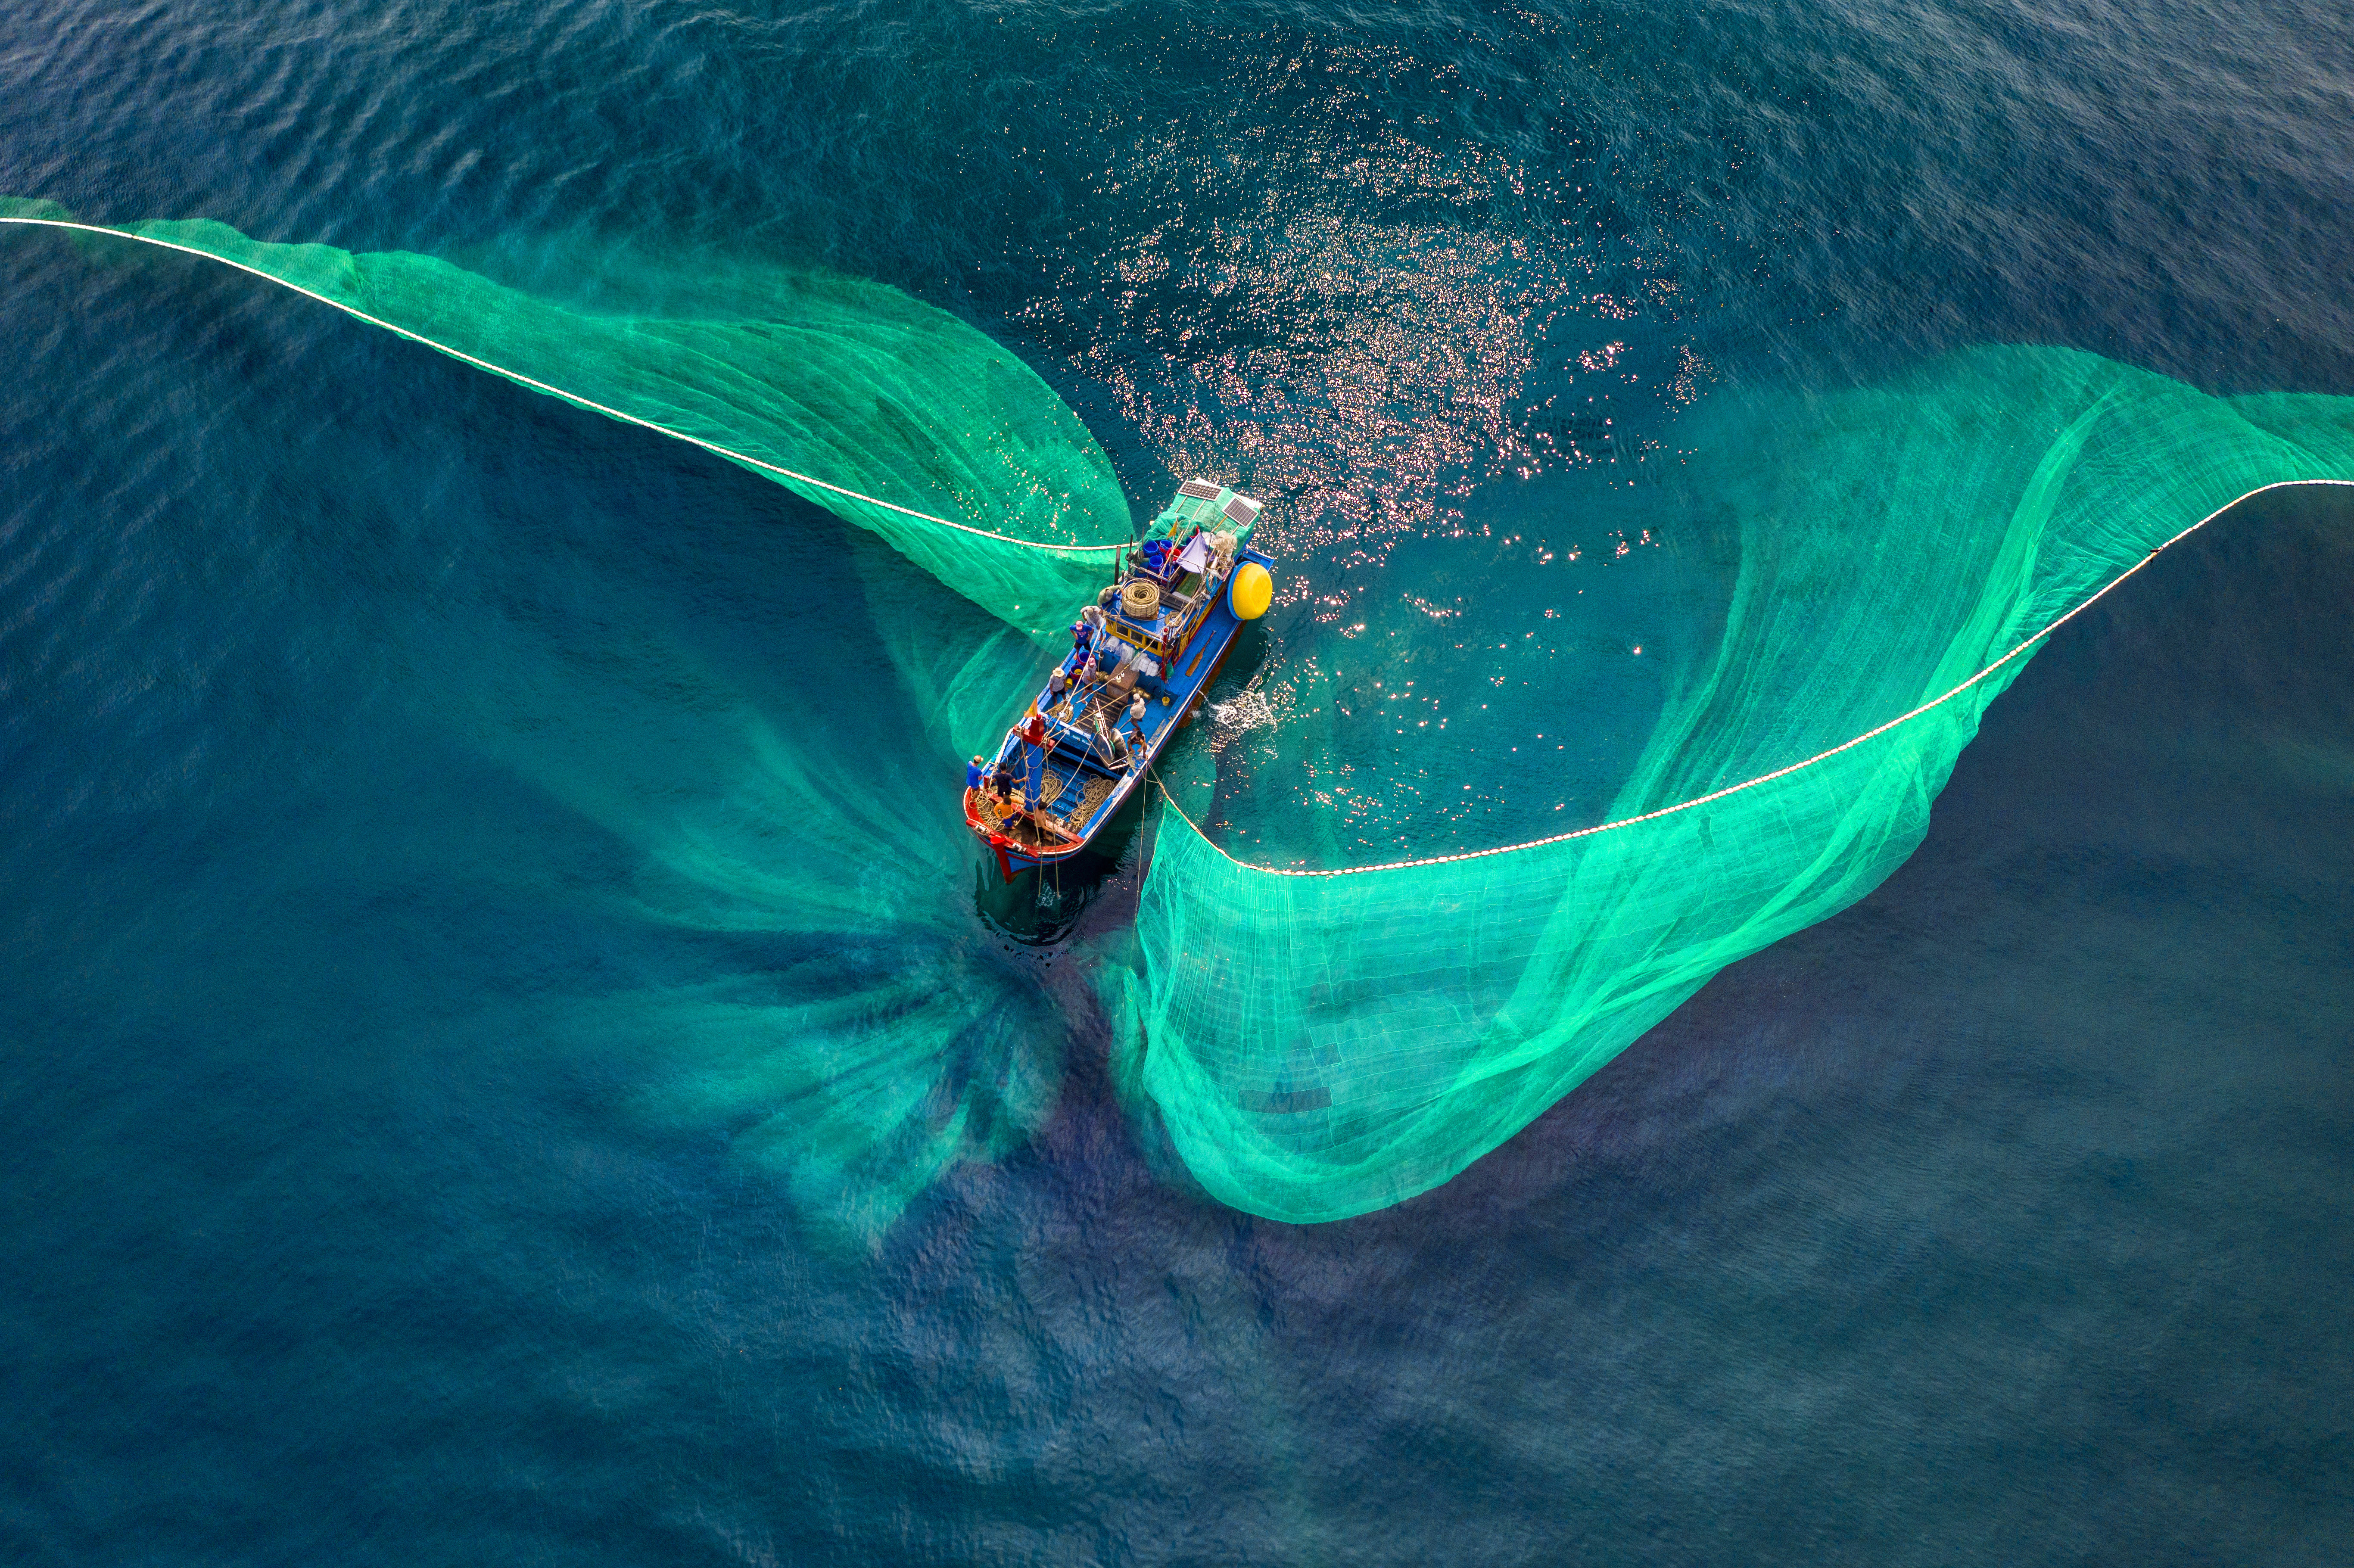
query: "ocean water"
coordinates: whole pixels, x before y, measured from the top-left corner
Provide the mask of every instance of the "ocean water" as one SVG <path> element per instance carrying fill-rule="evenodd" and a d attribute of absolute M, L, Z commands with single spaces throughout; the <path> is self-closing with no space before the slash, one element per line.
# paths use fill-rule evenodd
<path fill-rule="evenodd" d="M 869 867 L 798 846 L 777 736 L 812 733 L 919 781 L 936 747 L 893 653 L 900 626 L 964 614 L 884 547 L 744 471 L 558 405 L 192 260 L 103 266 L 57 240 L 0 239 L 0 1556 L 27 1563 L 2338 1563 L 2354 1527 L 2354 510 L 2340 493 L 2276 493 L 2239 507 L 2065 630 L 1988 714 L 1911 863 L 1861 906 L 1744 962 L 1514 1140 L 1439 1190 L 1356 1221 L 1287 1227 L 1212 1202 L 1114 1093 L 1089 965 L 1131 921 L 1147 829 L 1115 872 L 1051 909 L 954 876 L 894 935 L 830 926 L 826 888 Z M 1636 654 L 1689 618 L 1691 521 L 1649 471 L 1675 461 L 1701 408 L 1878 383 L 1950 349 L 2014 342 L 2081 348 L 2218 391 L 2354 391 L 2349 17 L 2323 5 L 759 6 L 239 3 L 0 6 L 0 187 L 105 220 L 212 216 L 261 237 L 476 259 L 572 250 L 829 269 L 900 287 L 1007 344 L 1087 418 L 1140 509 L 1199 467 L 1274 497 L 1288 584 L 1255 685 L 1417 725 L 1492 681 L 1575 695 L 1574 744 L 1511 709 L 1465 744 L 1562 747 L 1554 798 L 1479 798 L 1413 747 L 1334 814 L 1350 854 L 1501 842 L 1562 799 L 1598 810 L 1659 700 Z M 949 1131 L 924 1159 L 829 1161 L 845 1123 L 794 1114 L 843 1071 L 795 1053 L 824 999 L 813 975 L 899 973 L 968 1007 Z M 1241 794 L 1281 763 L 1278 721 L 1225 745 Z M 1567 624 L 1532 618 L 1511 588 L 1558 572 Z M 1468 614 L 1511 658 L 1430 625 Z"/>

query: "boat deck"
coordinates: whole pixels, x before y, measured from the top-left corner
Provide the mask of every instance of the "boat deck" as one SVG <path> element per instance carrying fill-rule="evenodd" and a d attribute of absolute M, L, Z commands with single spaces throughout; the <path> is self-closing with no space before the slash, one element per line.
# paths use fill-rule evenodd
<path fill-rule="evenodd" d="M 1093 646 L 1100 664 L 1090 667 L 1076 652 L 1060 662 L 1066 675 L 1088 672 L 1076 691 L 1052 701 L 1039 690 L 1027 712 L 1045 720 L 1045 744 L 1034 748 L 1022 743 L 1020 722 L 1008 731 L 988 768 L 1011 779 L 1002 794 L 990 783 L 966 792 L 965 815 L 971 829 L 994 846 L 1004 874 L 1076 853 L 1110 820 L 1204 696 L 1241 628 L 1226 591 L 1233 568 L 1199 544 L 1176 570 L 1127 568 L 1121 582 L 1151 581 L 1161 600 L 1143 616 L 1132 616 L 1108 589 L 1089 615 L 1101 613 Z M 1233 496 L 1204 482 L 1190 482 L 1161 524 L 1200 528 L 1214 515 L 1237 521 Z M 1036 821 L 1023 810 L 1028 767 L 1041 764 Z M 1241 542 L 1228 546 L 1234 562 L 1271 567 L 1271 559 Z M 1139 693 L 1146 699 L 1139 718 L 1130 719 Z M 1117 667 L 1116 677 L 1094 673 Z M 1246 524 L 1257 505 L 1248 502 Z"/>
<path fill-rule="evenodd" d="M 1063 770 L 1048 767 L 1041 794 L 1042 810 L 1064 824 L 1069 838 L 1060 838 L 1033 823 L 1017 809 L 1003 812 L 992 810 L 986 797 L 975 804 L 984 821 L 997 819 L 997 832 L 1024 847 L 1059 848 L 1083 836 L 1105 803 L 1119 790 L 1120 779 L 1091 768 Z M 1012 802 L 1018 809 L 1019 784 L 1013 792 Z"/>

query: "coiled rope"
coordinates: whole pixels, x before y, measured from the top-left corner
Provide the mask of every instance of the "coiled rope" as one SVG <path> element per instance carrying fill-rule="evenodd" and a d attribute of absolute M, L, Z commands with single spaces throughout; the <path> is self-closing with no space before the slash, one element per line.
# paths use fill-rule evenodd
<path fill-rule="evenodd" d="M 2354 481 L 2321 479 L 2281 481 L 2257 487 L 2218 508 L 2155 547 L 2090 596 L 1949 690 L 1852 738 L 1798 761 L 1679 803 L 1639 814 L 1528 842 L 1488 849 L 1353 867 L 1321 869 L 1273 867 L 1242 861 L 1214 842 L 1177 803 L 1173 790 L 1155 773 L 1162 799 L 1208 846 L 1240 869 L 1270 875 L 1295 877 L 1335 877 L 1407 869 L 1500 856 L 1586 838 L 1684 812 L 1800 772 L 1850 751 L 1937 708 L 1980 683 L 2022 656 L 2155 560 L 2159 554 L 2243 502 L 2273 490 L 2310 485 L 2354 488 Z"/>
<path fill-rule="evenodd" d="M 201 249 L 104 226 L 52 218 L 0 215 L 0 224 L 77 231 L 123 239 L 210 260 L 281 286 L 375 326 L 494 375 L 619 421 L 642 428 L 701 448 L 733 461 L 892 513 L 998 541 L 1060 554 L 1113 554 L 1127 546 L 1118 544 L 1095 546 L 1046 544 L 1015 537 L 916 510 L 788 469 L 694 435 L 619 409 L 475 356 L 260 269 Z"/>

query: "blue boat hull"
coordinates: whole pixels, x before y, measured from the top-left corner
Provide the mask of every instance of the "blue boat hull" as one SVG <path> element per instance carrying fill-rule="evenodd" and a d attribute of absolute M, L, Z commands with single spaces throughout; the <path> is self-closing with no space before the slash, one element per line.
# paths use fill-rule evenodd
<path fill-rule="evenodd" d="M 1087 800 L 1083 820 L 1061 819 L 1068 833 L 1051 835 L 1032 824 L 1000 816 L 984 791 L 967 788 L 964 803 L 968 825 L 989 848 L 1003 878 L 1009 881 L 1027 871 L 1066 866 L 1092 846 L 1126 804 L 1144 792 L 1155 766 L 1201 705 L 1241 635 L 1245 622 L 1234 611 L 1230 578 L 1218 584 L 1214 599 L 1156 676 L 1140 683 L 1149 694 L 1138 744 L 1121 708 L 1123 734 L 1132 736 L 1116 766 L 1066 706 L 1048 704 L 1043 692 L 1031 713 L 1051 711 L 1058 715 L 1048 747 L 1023 746 L 1017 726 L 999 750 L 998 760 L 1012 767 L 1018 790 L 1032 768 L 1060 767 L 1056 799 L 1041 800 L 1050 810 L 1065 799 Z M 1271 568 L 1272 559 L 1245 546 L 1234 556 L 1237 574 L 1246 562 Z M 1085 693 L 1092 717 L 1096 690 Z"/>

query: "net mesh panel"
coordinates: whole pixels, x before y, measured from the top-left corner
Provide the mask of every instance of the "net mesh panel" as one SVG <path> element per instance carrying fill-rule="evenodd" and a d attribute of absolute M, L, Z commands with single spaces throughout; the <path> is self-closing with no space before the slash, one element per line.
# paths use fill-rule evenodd
<path fill-rule="evenodd" d="M 1892 873 L 1922 839 L 1933 800 L 1988 705 L 2024 666 L 2023 657 L 1930 711 L 1832 757 L 1702 806 L 1553 844 L 1471 859 L 1332 876 L 1285 876 L 1235 863 L 1182 817 L 1164 819 L 1142 896 L 1140 966 L 1114 981 L 1125 1025 L 1119 1069 L 1131 1094 L 1150 1101 L 1186 1166 L 1223 1202 L 1285 1221 L 1325 1221 L 1376 1209 L 1442 1182 L 1518 1130 L 1663 1018 L 1723 967 L 1851 904 Z M 2007 348 L 1965 354 L 1899 386 L 1808 401 L 1702 434 L 1693 503 L 1733 512 L 1739 568 L 1721 630 L 1673 673 L 1670 700 L 1606 821 L 1622 821 L 1702 797 L 1841 746 L 1964 683 L 2190 524 L 2268 483 L 2354 477 L 2354 400 L 2284 395 L 2227 400 L 2070 350 Z M 1172 798 L 1202 816 L 1202 791 L 1179 785 Z"/>
<path fill-rule="evenodd" d="M 879 286 L 753 267 L 725 274 L 538 250 L 484 259 L 485 272 L 423 256 L 256 243 L 217 223 L 155 223 L 99 233 L 10 224 L 0 232 L 75 267 L 179 266 L 159 241 L 232 262 L 571 397 L 877 497 L 1016 536 L 992 540 L 766 472 L 861 527 L 813 571 L 765 586 L 781 616 L 889 654 L 905 683 L 851 701 L 808 676 L 755 702 L 622 599 L 589 623 L 510 628 L 492 617 L 478 681 L 441 669 L 434 718 L 637 850 L 641 863 L 621 895 L 642 916 L 689 928 L 760 934 L 767 967 L 699 988 L 569 1001 L 555 1022 L 573 1034 L 656 1047 L 644 1106 L 702 1130 L 724 1125 L 737 1153 L 772 1173 L 822 1232 L 869 1240 L 957 1161 L 991 1159 L 1030 1138 L 1056 1103 L 1066 1025 L 1039 988 L 1008 984 L 998 939 L 973 919 L 974 848 L 953 808 L 954 767 L 942 747 L 978 750 L 1038 679 L 1041 650 L 1108 577 L 1110 555 L 1024 547 L 1129 537 L 1129 512 L 1101 450 L 1066 407 L 1010 353 L 952 318 Z M 52 204 L 8 202 L 0 217 L 73 221 Z"/>
<path fill-rule="evenodd" d="M 1068 407 L 1015 355 L 956 318 L 883 285 L 782 269 L 740 270 L 686 289 L 670 277 L 657 290 L 609 275 L 596 279 L 600 300 L 572 279 L 516 288 L 431 256 L 257 241 L 217 221 L 153 221 L 64 231 L 101 255 L 130 240 L 196 252 L 245 268 L 574 402 L 704 442 L 886 540 L 947 585 L 1046 641 L 1109 576 L 1113 547 L 1130 537 L 1129 510 L 1104 452 Z M 0 197 L 0 217 L 74 221 L 57 204 Z"/>
<path fill-rule="evenodd" d="M 1729 586 L 1711 630 L 1681 652 L 1653 731 L 1594 833 L 1504 853 L 1336 875 L 1290 876 L 1237 863 L 1179 813 L 1162 814 L 1129 963 L 1108 969 L 1117 1076 L 1211 1193 L 1235 1207 L 1291 1222 L 1363 1213 L 1439 1184 L 1542 1113 L 1733 961 L 1854 902 L 1902 863 L 1983 710 L 2025 664 L 2021 656 L 1903 723 L 1847 746 L 1974 678 L 2189 525 L 2269 483 L 2354 478 L 2354 399 L 2281 394 L 2226 399 L 2066 349 L 1999 347 L 1950 357 L 1890 387 L 1695 414 L 1684 503 L 1732 543 Z M 781 482 L 868 530 L 989 612 L 952 606 L 902 571 L 853 563 L 924 730 L 882 765 L 914 799 L 944 759 L 991 745 L 1055 630 L 1108 577 L 1108 556 L 1070 548 L 1127 538 L 1129 513 L 1101 450 L 1047 387 L 982 335 L 885 287 L 785 273 L 636 293 L 505 283 L 429 257 L 257 243 L 217 223 L 148 223 L 112 232 L 230 260 L 579 401 L 875 498 L 1010 535 L 989 539 L 790 477 Z M 773 924 L 902 954 L 862 984 L 830 959 L 802 990 L 818 1001 L 714 996 L 699 1026 L 745 1040 L 742 1069 L 793 1103 L 768 1129 L 800 1181 L 842 1193 L 864 1184 L 879 1222 L 956 1157 L 993 1151 L 1044 1115 L 1051 1086 L 1024 1078 L 984 1134 L 959 1120 L 944 1062 L 1011 1060 L 1054 1022 L 994 980 L 962 906 L 973 855 L 945 804 L 939 822 L 813 821 L 813 802 L 866 797 L 789 730 L 746 720 L 760 739 L 749 792 L 720 798 L 694 833 L 666 828 L 658 851 L 698 922 Z M 793 842 L 830 855 L 815 879 L 771 863 Z M 1212 785 L 1174 785 L 1171 798 L 1199 818 Z M 52 205 L 9 202 L 0 217 L 64 219 Z M 1287 744 L 1343 745 L 1310 723 Z"/>

